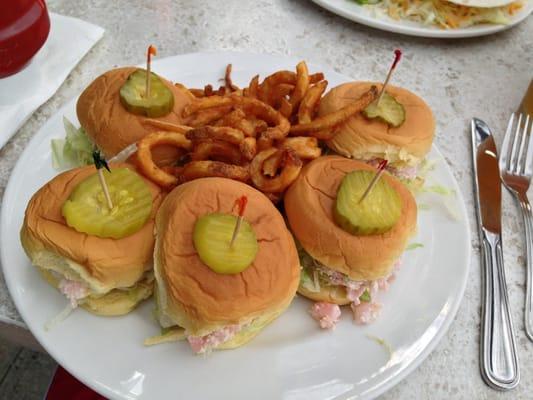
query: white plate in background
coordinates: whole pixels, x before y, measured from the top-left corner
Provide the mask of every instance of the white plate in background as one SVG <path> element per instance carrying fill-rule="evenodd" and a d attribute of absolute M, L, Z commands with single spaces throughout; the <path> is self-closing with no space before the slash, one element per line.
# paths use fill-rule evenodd
<path fill-rule="evenodd" d="M 311 0 L 316 4 L 338 15 L 351 20 L 374 28 L 391 32 L 414 36 L 438 38 L 462 38 L 488 35 L 508 29 L 523 21 L 530 15 L 533 10 L 533 0 L 524 0 L 526 3 L 524 7 L 512 17 L 509 25 L 482 24 L 465 28 L 451 29 L 443 29 L 433 26 L 427 26 L 413 21 L 405 20 L 395 20 L 386 16 L 377 17 L 371 7 L 364 7 L 358 4 L 353 0 Z"/>

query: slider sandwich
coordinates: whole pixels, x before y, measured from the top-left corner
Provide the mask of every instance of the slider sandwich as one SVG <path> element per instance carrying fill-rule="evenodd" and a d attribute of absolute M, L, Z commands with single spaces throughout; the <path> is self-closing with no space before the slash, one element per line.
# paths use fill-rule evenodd
<path fill-rule="evenodd" d="M 431 110 L 425 101 L 412 92 L 396 86 L 387 85 L 384 93 L 378 106 L 375 101 L 362 112 L 354 115 L 336 128 L 334 137 L 327 141 L 327 146 L 340 155 L 369 163 L 374 166 L 383 160 L 388 160 L 387 170 L 413 188 L 419 188 L 423 183 L 423 178 L 420 173 L 421 166 L 431 147 L 435 131 L 435 120 Z M 336 87 L 329 91 L 321 100 L 319 110 L 319 115 L 325 115 L 340 109 L 356 99 L 369 90 L 371 86 L 376 86 L 381 91 L 383 85 L 375 82 L 349 82 Z"/>
<path fill-rule="evenodd" d="M 299 280 L 300 268 L 296 247 L 282 216 L 269 199 L 260 192 L 244 183 L 224 178 L 203 178 L 180 185 L 167 195 L 159 210 L 156 220 L 157 235 L 154 256 L 154 270 L 156 278 L 157 317 L 162 327 L 170 329 L 178 326 L 184 328 L 187 339 L 194 353 L 207 353 L 212 350 L 236 348 L 248 342 L 288 307 L 295 295 Z M 242 204 L 235 206 L 236 200 L 244 197 L 248 203 L 244 211 Z"/>
<path fill-rule="evenodd" d="M 317 302 L 312 309 L 312 314 L 323 328 L 333 328 L 340 315 L 339 305 L 351 305 L 357 323 L 368 323 L 377 317 L 380 306 L 377 301 L 378 291 L 387 289 L 399 265 L 400 258 L 411 236 L 415 233 L 417 213 L 416 203 L 410 191 L 399 180 L 385 171 L 369 192 L 366 191 L 376 175 L 376 169 L 365 163 L 337 156 L 327 156 L 316 159 L 307 165 L 286 193 L 284 200 L 286 214 L 290 228 L 299 246 L 299 253 L 302 272 L 298 293 Z"/>
<path fill-rule="evenodd" d="M 95 314 L 107 316 L 121 315 L 129 312 L 140 302 L 152 295 L 153 288 L 152 257 L 153 253 L 155 216 L 163 197 L 161 190 L 155 185 L 135 172 L 132 166 L 127 164 L 113 164 L 109 172 L 102 172 L 113 204 L 109 209 L 95 166 L 89 166 L 70 170 L 55 177 L 35 193 L 28 204 L 20 236 L 25 252 L 47 281 L 69 299 L 71 308 L 79 306 Z"/>
<path fill-rule="evenodd" d="M 150 133 L 160 129 L 146 122 L 148 118 L 179 125 L 183 122 L 181 115 L 182 110 L 193 98 L 189 91 L 180 85 L 175 85 L 151 72 L 151 86 L 150 97 L 146 97 L 146 70 L 133 67 L 112 69 L 98 77 L 83 91 L 78 100 L 76 109 L 78 118 L 82 127 L 91 141 L 101 150 L 107 158 L 111 158 L 130 145 L 137 142 Z M 154 150 L 154 157 L 161 165 L 176 160 L 179 154 L 177 149 L 170 147 L 162 146 Z"/>

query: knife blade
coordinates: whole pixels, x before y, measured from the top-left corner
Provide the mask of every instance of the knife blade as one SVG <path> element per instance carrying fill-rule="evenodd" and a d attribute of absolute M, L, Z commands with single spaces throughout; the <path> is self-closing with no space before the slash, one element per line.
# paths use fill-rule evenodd
<path fill-rule="evenodd" d="M 481 242 L 481 256 L 483 275 L 483 292 L 480 357 L 481 374 L 485 382 L 492 388 L 502 390 L 511 390 L 519 384 L 520 376 L 513 326 L 509 306 L 503 259 L 501 228 L 501 184 L 498 163 L 498 156 L 493 136 L 487 124 L 480 119 L 474 118 L 471 123 L 472 147 L 472 154 L 479 234 Z"/>

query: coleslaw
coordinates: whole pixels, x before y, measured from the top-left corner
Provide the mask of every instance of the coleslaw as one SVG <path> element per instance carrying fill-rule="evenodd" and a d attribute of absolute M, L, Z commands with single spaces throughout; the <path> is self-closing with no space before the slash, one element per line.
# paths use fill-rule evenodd
<path fill-rule="evenodd" d="M 520 0 L 501 7 L 489 7 L 485 8 L 477 7 L 470 7 L 456 4 L 443 0 L 353 0 L 363 6 L 371 8 L 377 16 L 383 14 L 395 20 L 405 19 L 417 22 L 427 26 L 433 25 L 443 29 L 450 29 L 463 28 L 484 23 L 505 25 L 510 23 L 510 18 L 523 7 L 524 3 Z"/>

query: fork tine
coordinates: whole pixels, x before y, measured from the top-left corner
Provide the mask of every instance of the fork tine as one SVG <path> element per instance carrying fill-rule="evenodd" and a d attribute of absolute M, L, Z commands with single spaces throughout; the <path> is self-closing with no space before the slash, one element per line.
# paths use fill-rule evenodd
<path fill-rule="evenodd" d="M 499 166 L 501 172 L 508 170 L 511 154 L 511 133 L 515 116 L 513 112 L 510 118 L 508 124 L 504 137 L 502 144 L 502 148 L 500 154 L 500 159 Z"/>
<path fill-rule="evenodd" d="M 527 153 L 525 165 L 525 175 L 530 176 L 533 174 L 533 120 L 530 126 L 529 137 L 529 139 Z"/>
<path fill-rule="evenodd" d="M 517 174 L 523 174 L 525 170 L 526 160 L 526 154 L 524 154 L 525 146 L 528 135 L 529 115 L 526 114 L 526 119 L 525 119 L 522 131 L 520 145 L 518 154 L 517 159 Z"/>
<path fill-rule="evenodd" d="M 511 153 L 509 161 L 509 170 L 513 173 L 515 173 L 517 162 L 517 144 L 518 140 L 517 140 L 521 132 L 520 129 L 522 117 L 522 114 L 519 114 L 518 117 L 517 127 L 512 139 L 512 144 Z"/>

